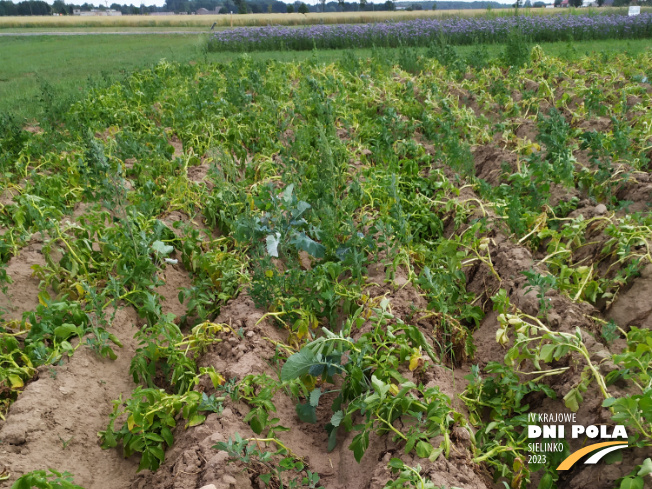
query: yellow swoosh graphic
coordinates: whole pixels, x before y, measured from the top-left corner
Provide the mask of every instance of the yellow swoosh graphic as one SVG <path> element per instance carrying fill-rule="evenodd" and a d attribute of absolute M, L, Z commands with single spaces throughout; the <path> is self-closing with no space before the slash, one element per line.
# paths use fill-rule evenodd
<path fill-rule="evenodd" d="M 568 457 L 557 467 L 557 471 L 567 470 L 571 468 L 577 461 L 587 454 L 602 448 L 615 445 L 627 445 L 627 442 L 617 441 L 613 442 L 604 442 L 590 445 L 579 450 L 575 452 Z"/>

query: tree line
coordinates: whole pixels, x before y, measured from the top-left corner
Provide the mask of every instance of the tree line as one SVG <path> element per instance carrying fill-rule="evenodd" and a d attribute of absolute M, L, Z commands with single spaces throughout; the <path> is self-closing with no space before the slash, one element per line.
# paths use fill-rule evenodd
<path fill-rule="evenodd" d="M 162 7 L 141 4 L 140 6 L 114 3 L 108 6 L 109 9 L 119 11 L 124 15 L 144 15 L 156 12 L 192 13 L 202 8 L 212 11 L 219 7 L 221 13 L 285 13 L 298 12 L 303 13 L 323 11 L 330 12 L 339 11 L 380 10 L 395 10 L 396 4 L 391 0 L 381 4 L 373 4 L 363 0 L 356 2 L 348 2 L 341 0 L 327 2 L 323 0 L 317 5 L 309 5 L 300 1 L 286 3 L 279 0 L 167 0 Z M 0 16 L 64 15 L 73 15 L 73 10 L 89 11 L 93 9 L 104 10 L 108 9 L 103 5 L 98 6 L 88 3 L 79 4 L 67 3 L 62 0 L 55 0 L 52 5 L 42 0 L 25 0 L 15 3 L 10 0 L 0 0 Z"/>

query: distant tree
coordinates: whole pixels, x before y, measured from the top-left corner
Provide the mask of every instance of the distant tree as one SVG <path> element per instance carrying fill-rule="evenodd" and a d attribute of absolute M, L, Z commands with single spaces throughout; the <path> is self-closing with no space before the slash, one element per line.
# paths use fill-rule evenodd
<path fill-rule="evenodd" d="M 537 1 L 533 4 L 533 8 L 545 8 L 546 5 L 545 2 L 541 1 Z"/>
<path fill-rule="evenodd" d="M 526 0 L 524 6 L 526 8 L 530 8 L 532 7 L 531 0 Z"/>
<path fill-rule="evenodd" d="M 5 16 L 16 15 L 16 6 L 10 1 L 0 0 L 0 16 Z"/>
<path fill-rule="evenodd" d="M 53 12 L 58 14 L 67 15 L 68 11 L 64 1 L 62 0 L 55 0 L 52 5 L 52 10 Z"/>
<path fill-rule="evenodd" d="M 583 2 L 583 0 L 569 0 L 569 4 L 573 7 L 574 7 L 578 8 L 582 6 Z"/>
<path fill-rule="evenodd" d="M 396 8 L 395 3 L 391 0 L 387 0 L 383 5 L 383 10 L 390 11 L 394 11 Z"/>
<path fill-rule="evenodd" d="M 365 9 L 367 5 L 367 0 L 360 0 L 359 4 L 360 6 L 360 10 L 365 10 Z"/>
<path fill-rule="evenodd" d="M 287 13 L 294 13 L 294 6 L 292 4 L 288 4 L 290 5 L 287 5 Z"/>
<path fill-rule="evenodd" d="M 51 8 L 49 4 L 45 2 L 39 0 L 35 1 L 29 0 L 31 1 L 24 1 L 16 4 L 16 11 L 10 15 L 51 15 Z"/>
<path fill-rule="evenodd" d="M 412 4 L 413 10 L 417 11 L 421 11 L 423 10 L 423 6 L 420 4 Z"/>
<path fill-rule="evenodd" d="M 597 3 L 598 7 L 602 7 L 604 4 L 604 0 L 597 0 Z"/>
<path fill-rule="evenodd" d="M 437 2 L 433 2 L 432 10 L 437 10 Z"/>
<path fill-rule="evenodd" d="M 304 3 L 302 2 L 298 9 L 298 12 L 303 14 L 307 14 L 309 11 L 309 10 L 308 6 Z"/>
<path fill-rule="evenodd" d="M 339 7 L 340 11 L 344 11 L 344 8 L 345 0 L 337 0 L 338 2 Z"/>
<path fill-rule="evenodd" d="M 284 2 L 280 1 L 272 1 L 268 7 L 268 11 L 271 7 L 271 13 L 286 13 L 287 11 L 287 6 Z"/>
<path fill-rule="evenodd" d="M 238 14 L 247 14 L 248 10 L 247 5 L 245 0 L 235 0 L 235 4 L 237 9 Z"/>
<path fill-rule="evenodd" d="M 554 0 L 554 7 L 560 7 L 562 2 L 562 0 Z"/>

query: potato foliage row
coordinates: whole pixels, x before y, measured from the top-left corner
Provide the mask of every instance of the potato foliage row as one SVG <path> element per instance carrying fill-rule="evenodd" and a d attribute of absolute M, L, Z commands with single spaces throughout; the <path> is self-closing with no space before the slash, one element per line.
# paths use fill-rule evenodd
<path fill-rule="evenodd" d="M 283 480 L 282 471 L 299 474 L 294 482 L 313 488 L 319 479 L 294 458 L 274 415 L 274 394 L 282 390 L 294 397 L 301 421 L 323 423 L 333 449 L 340 431 L 356 432 L 350 447 L 360 461 L 374 432 L 394 439 L 407 451 L 432 460 L 449 455 L 453 428 L 469 430 L 472 460 L 515 489 L 528 487 L 535 471 L 542 487 L 557 487 L 556 459 L 545 465 L 528 464 L 524 420 L 531 399 L 556 398 L 577 412 L 588 389 L 601 395 L 615 422 L 628 426 L 631 446 L 652 444 L 652 404 L 650 331 L 604 320 L 601 315 L 652 258 L 649 252 L 652 220 L 646 201 L 628 201 L 624 195 L 648 176 L 652 141 L 651 96 L 652 54 L 586 57 L 572 63 L 543 55 L 541 49 L 507 52 L 503 63 L 490 62 L 480 49 L 465 60 L 445 45 L 423 57 L 404 47 L 396 63 L 389 51 L 377 50 L 366 60 L 349 53 L 333 64 L 256 62 L 246 55 L 229 64 L 158 65 L 107 88 L 94 91 L 64 114 L 43 122 L 44 132 L 31 135 L 10 120 L 2 120 L 0 162 L 2 187 L 15 193 L 12 203 L 0 207 L 0 260 L 4 265 L 36 236 L 43 240 L 44 265 L 33 269 L 40 281 L 39 306 L 18 320 L 0 322 L 0 405 L 4 413 L 41 366 L 62 361 L 81 346 L 113 359 L 121 346 L 110 330 L 115 306 L 133 307 L 141 317 L 140 345 L 130 369 L 139 386 L 130 398 L 117 400 L 101 440 L 105 448 L 121 447 L 125 455 L 140 454 L 140 467 L 154 470 L 163 462 L 176 425 L 196 426 L 231 398 L 243 400 L 252 408 L 246 420 L 256 434 L 282 448 L 271 454 L 240 438 L 218 447 L 243 461 L 283 457 L 277 474 L 261 474 L 261 481 Z M 226 381 L 214 368 L 199 368 L 197 359 L 210 345 L 238 332 L 214 321 L 226 301 L 246 292 L 288 338 L 277 350 L 283 367 L 278 378 L 263 375 Z M 405 379 L 405 371 L 418 375 L 435 365 L 451 368 L 474 363 L 474 333 L 493 310 L 498 314 L 495 348 L 504 348 L 504 360 L 474 367 L 460 396 L 468 413 L 439 389 Z M 530 251 L 536 265 L 519 273 L 522 284 L 537 295 L 535 311 L 520 310 L 495 255 L 499 246 Z M 398 289 L 400 274 L 427 299 L 427 308 L 395 315 L 391 296 L 370 295 L 369 267 L 379 263 L 386 267 L 385 282 Z M 193 283 L 178 294 L 188 311 L 182 318 L 163 313 L 157 288 L 164 270 L 178 259 Z M 603 349 L 620 337 L 627 343 L 613 360 L 628 367 L 605 374 L 586 344 L 589 337 Z M 583 327 L 569 328 L 554 308 L 557 302 L 592 305 Z M 429 487 L 417 470 L 394 458 L 390 463 L 399 475 L 387 487 Z M 475 162 L 481 148 L 492 148 L 502 156 L 493 172 L 483 174 Z M 579 372 L 571 386 L 553 381 L 572 367 Z M 588 203 L 604 205 L 599 214 L 573 213 Z M 317 409 L 328 398 L 331 418 L 318 420 Z M 626 384 L 628 395 L 612 397 L 613 382 Z M 485 276 L 483 290 L 469 287 L 472 275 Z M 195 181 L 193 169 L 209 167 L 207 178 Z M 205 376 L 213 387 L 211 394 L 196 389 Z M 187 217 L 173 225 L 165 218 L 175 211 Z M 11 278 L 0 268 L 3 287 L 10 288 Z M 70 217 L 82 203 L 86 206 L 79 218 Z M 29 475 L 46 485 L 46 473 Z M 183 144 L 183 154 L 175 153 L 174 141 Z"/>

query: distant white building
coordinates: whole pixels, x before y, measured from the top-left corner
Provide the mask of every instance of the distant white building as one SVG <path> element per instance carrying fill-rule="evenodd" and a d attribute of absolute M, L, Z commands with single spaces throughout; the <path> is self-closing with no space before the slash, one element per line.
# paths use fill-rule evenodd
<path fill-rule="evenodd" d="M 112 9 L 101 10 L 99 9 L 92 9 L 89 11 L 83 11 L 79 9 L 73 9 L 73 15 L 80 16 L 121 16 L 123 12 Z"/>
<path fill-rule="evenodd" d="M 204 8 L 201 8 L 197 9 L 196 14 L 199 15 L 210 15 L 219 14 L 222 8 L 223 7 L 217 7 L 213 10 L 209 10 Z"/>

